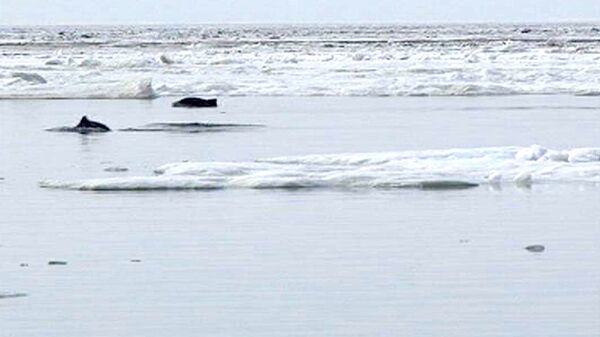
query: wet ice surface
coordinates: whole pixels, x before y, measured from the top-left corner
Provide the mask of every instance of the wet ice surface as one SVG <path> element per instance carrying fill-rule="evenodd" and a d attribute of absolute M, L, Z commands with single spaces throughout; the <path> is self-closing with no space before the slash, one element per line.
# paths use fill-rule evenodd
<path fill-rule="evenodd" d="M 152 98 L 158 96 L 180 96 L 193 94 L 243 96 L 265 95 L 310 96 L 461 96 L 533 94 L 599 95 L 600 80 L 597 64 L 600 59 L 600 29 L 594 24 L 551 23 L 530 25 L 505 24 L 465 25 L 388 25 L 270 26 L 236 25 L 231 26 L 65 27 L 0 27 L 0 98 Z"/>
<path fill-rule="evenodd" d="M 547 149 L 538 145 L 526 147 L 465 148 L 459 149 L 372 153 L 297 156 L 260 159 L 250 162 L 182 162 L 165 164 L 154 170 L 155 175 L 68 181 L 45 180 L 40 182 L 40 187 L 82 190 L 141 191 L 145 190 L 247 188 L 267 189 L 290 188 L 401 188 L 446 189 L 476 187 L 483 182 L 498 189 L 505 180 L 521 186 L 530 186 L 534 183 L 587 183 L 600 186 L 600 148 L 579 148 L 559 151 Z"/>
<path fill-rule="evenodd" d="M 70 180 L 144 175 L 169 162 L 250 162 L 258 158 L 322 158 L 335 153 L 392 153 L 457 148 L 523 147 L 519 160 L 529 163 L 541 152 L 532 143 L 553 150 L 599 147 L 599 99 L 592 97 L 525 97 L 496 98 L 228 98 L 222 102 L 227 113 L 171 109 L 171 99 L 144 101 L 0 101 L 0 176 L 5 178 L 0 187 L 0 294 L 24 293 L 29 296 L 0 300 L 1 332 L 16 336 L 162 336 L 166 335 L 331 336 L 382 335 L 439 336 L 597 336 L 600 319 L 600 272 L 596 264 L 600 257 L 600 188 L 592 182 L 533 183 L 529 189 L 512 183 L 459 190 L 332 189 L 276 190 L 231 189 L 206 191 L 100 192 L 41 189 L 37 183 L 43 179 Z M 193 133 L 117 133 L 81 135 L 44 132 L 45 127 L 70 124 L 84 113 L 117 129 L 163 121 L 265 124 L 243 132 Z M 103 171 L 107 166 L 124 166 L 130 171 L 118 173 Z M 530 253 L 525 247 L 543 244 L 544 253 Z M 68 265 L 50 266 L 47 261 L 66 261 Z"/>

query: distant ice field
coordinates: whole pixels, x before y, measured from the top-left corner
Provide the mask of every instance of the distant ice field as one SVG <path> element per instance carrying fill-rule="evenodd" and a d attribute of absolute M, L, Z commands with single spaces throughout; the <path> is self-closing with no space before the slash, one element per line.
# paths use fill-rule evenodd
<path fill-rule="evenodd" d="M 0 99 L 19 98 L 85 98 L 148 99 L 163 96 L 203 95 L 212 96 L 461 96 L 555 94 L 580 95 L 600 95 L 600 24 L 551 24 L 517 25 L 482 24 L 478 25 L 335 25 L 321 26 L 283 25 L 253 26 L 249 25 L 203 26 L 8 27 L 0 27 Z"/>

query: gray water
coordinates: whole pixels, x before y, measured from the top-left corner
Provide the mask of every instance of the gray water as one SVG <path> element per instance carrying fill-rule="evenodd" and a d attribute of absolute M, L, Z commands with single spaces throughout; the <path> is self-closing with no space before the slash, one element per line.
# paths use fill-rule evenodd
<path fill-rule="evenodd" d="M 529 189 L 512 186 L 445 191 L 347 189 L 176 191 L 148 192 L 85 192 L 41 189 L 39 180 L 145 175 L 161 164 L 183 160 L 206 161 L 241 161 L 274 156 L 350 152 L 372 152 L 470 147 L 541 144 L 550 148 L 597 146 L 600 142 L 600 97 L 521 96 L 517 97 L 393 98 L 225 98 L 221 108 L 210 110 L 170 109 L 170 98 L 147 101 L 0 101 L 0 182 L 0 294 L 25 293 L 26 297 L 0 298 L 0 336 L 372 336 L 600 336 L 600 191 L 594 184 L 535 184 Z M 83 113 L 116 129 L 163 121 L 204 121 L 266 124 L 266 128 L 210 133 L 115 133 L 91 135 L 48 133 L 43 129 L 76 123 Z M 545 244 L 546 252 L 535 254 L 522 249 L 531 244 Z M 117 165 L 129 168 L 125 173 L 104 172 L 104 168 Z M 48 266 L 50 260 L 67 261 L 67 266 Z"/>

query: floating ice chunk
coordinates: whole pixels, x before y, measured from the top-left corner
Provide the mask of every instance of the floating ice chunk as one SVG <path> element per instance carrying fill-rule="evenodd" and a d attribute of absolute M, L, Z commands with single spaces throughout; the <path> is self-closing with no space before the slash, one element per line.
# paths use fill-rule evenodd
<path fill-rule="evenodd" d="M 64 62 L 62 60 L 58 59 L 51 59 L 47 61 L 46 60 L 45 65 L 62 65 Z"/>
<path fill-rule="evenodd" d="M 486 177 L 486 181 L 491 184 L 494 185 L 499 185 L 501 182 L 502 178 L 502 174 L 499 172 L 493 171 Z"/>
<path fill-rule="evenodd" d="M 527 187 L 531 186 L 533 181 L 531 172 L 525 171 L 516 175 L 513 179 L 514 183 L 518 186 Z"/>
<path fill-rule="evenodd" d="M 532 146 L 520 150 L 516 153 L 515 158 L 515 159 L 520 160 L 525 160 L 529 161 L 536 160 L 540 159 L 547 151 L 547 149 L 542 147 L 538 145 L 532 145 Z"/>
<path fill-rule="evenodd" d="M 574 93 L 575 96 L 600 96 L 600 90 L 593 88 L 583 88 L 576 90 Z"/>
<path fill-rule="evenodd" d="M 160 57 L 160 61 L 165 64 L 170 65 L 175 63 L 175 61 L 171 58 L 168 56 L 164 54 L 163 53 Z"/>
<path fill-rule="evenodd" d="M 213 92 L 217 93 L 222 94 L 234 91 L 238 88 L 236 86 L 229 83 L 223 82 L 219 82 L 217 83 L 210 83 L 203 86 L 202 91 L 205 92 Z"/>
<path fill-rule="evenodd" d="M 80 67 L 97 67 L 101 65 L 101 62 L 97 60 L 89 58 L 82 61 L 77 65 Z"/>
<path fill-rule="evenodd" d="M 297 57 L 293 56 L 291 57 L 287 57 L 284 59 L 283 60 L 284 63 L 290 63 L 295 64 L 299 63 L 299 61 Z"/>
<path fill-rule="evenodd" d="M 220 59 L 216 59 L 210 62 L 211 65 L 224 65 L 239 64 L 243 64 L 244 62 L 243 60 L 232 58 L 218 58 Z"/>
<path fill-rule="evenodd" d="M 367 57 L 367 55 L 363 53 L 355 53 L 357 54 L 353 55 L 352 59 L 355 61 L 361 61 L 366 59 Z"/>
<path fill-rule="evenodd" d="M 163 165 L 154 171 L 161 176 L 128 177 L 105 179 L 93 179 L 69 182 L 41 182 L 41 187 L 90 190 L 146 190 L 177 189 L 242 188 L 413 188 L 432 189 L 468 188 L 487 181 L 492 187 L 498 186 L 503 178 L 523 187 L 531 186 L 535 174 L 536 183 L 595 183 L 600 182 L 600 161 L 584 162 L 558 162 L 550 160 L 514 161 L 515 153 L 532 148 L 503 147 L 413 151 L 381 153 L 334 154 L 279 157 L 246 162 L 182 162 Z M 590 149 L 575 149 L 571 153 L 591 154 Z"/>
<path fill-rule="evenodd" d="M 44 181 L 40 182 L 40 187 L 49 188 L 54 188 L 95 191 L 138 191 L 161 190 L 174 190 L 215 189 L 222 188 L 222 184 L 218 182 L 191 176 L 153 176 L 149 177 L 134 177 L 118 178 L 94 179 L 79 181 L 66 182 Z"/>
<path fill-rule="evenodd" d="M 546 46 L 551 47 L 564 47 L 565 43 L 564 41 L 554 39 L 550 39 L 545 42 Z"/>
<path fill-rule="evenodd" d="M 0 99 L 16 99 L 27 98 L 50 99 L 151 99 L 158 96 L 153 88 L 151 79 L 140 80 L 122 81 L 107 84 L 105 83 L 85 83 L 65 89 L 49 88 L 44 85 L 44 90 L 38 89 L 35 95 L 31 96 L 27 91 L 18 91 L 2 92 L 0 85 Z"/>
<path fill-rule="evenodd" d="M 569 151 L 568 157 L 568 161 L 572 163 L 583 162 L 593 162 L 600 161 L 600 148 L 580 148 Z"/>
<path fill-rule="evenodd" d="M 567 151 L 562 151 L 548 150 L 540 160 L 558 161 L 563 162 L 567 162 L 569 157 L 569 152 Z"/>
<path fill-rule="evenodd" d="M 152 79 L 142 79 L 144 80 L 125 82 L 121 87 L 119 92 L 114 95 L 114 98 L 153 98 L 158 97 L 152 86 Z"/>
<path fill-rule="evenodd" d="M 232 177 L 246 175 L 258 169 L 264 169 L 266 166 L 256 163 L 256 164 L 217 162 L 209 163 L 180 162 L 182 163 L 174 163 L 162 165 L 154 170 L 154 173 L 164 175 L 180 175 L 203 176 L 215 176 Z"/>
<path fill-rule="evenodd" d="M 479 58 L 476 54 L 472 53 L 474 54 L 469 55 L 466 59 L 468 63 L 477 63 L 479 62 Z"/>

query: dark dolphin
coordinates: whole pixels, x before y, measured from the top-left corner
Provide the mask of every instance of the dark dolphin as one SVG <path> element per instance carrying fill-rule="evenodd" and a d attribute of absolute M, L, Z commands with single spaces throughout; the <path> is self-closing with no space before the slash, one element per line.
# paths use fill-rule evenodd
<path fill-rule="evenodd" d="M 75 128 L 79 128 L 92 129 L 97 130 L 97 132 L 106 132 L 111 131 L 109 127 L 102 123 L 94 121 L 88 120 L 87 116 L 83 116 L 79 123 Z"/>
<path fill-rule="evenodd" d="M 535 244 L 537 245 L 532 245 L 525 247 L 525 249 L 531 252 L 538 253 L 544 252 L 545 251 L 545 247 L 543 245 Z"/>
<path fill-rule="evenodd" d="M 189 108 L 206 107 L 217 107 L 217 99 L 205 99 L 194 97 L 188 97 L 180 100 L 172 104 L 173 107 L 185 107 Z"/>
<path fill-rule="evenodd" d="M 104 132 L 108 132 L 112 130 L 109 127 L 102 123 L 94 121 L 88 119 L 87 116 L 83 116 L 79 123 L 74 127 L 62 127 L 47 129 L 47 131 L 62 132 L 76 132 L 82 134 Z"/>

